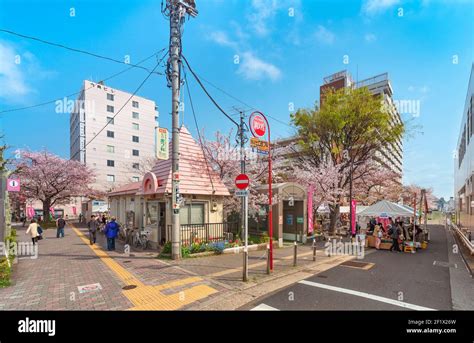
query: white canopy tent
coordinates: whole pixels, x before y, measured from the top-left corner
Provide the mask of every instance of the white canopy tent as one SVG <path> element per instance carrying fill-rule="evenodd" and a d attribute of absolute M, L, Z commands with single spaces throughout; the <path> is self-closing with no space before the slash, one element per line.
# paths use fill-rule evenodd
<path fill-rule="evenodd" d="M 358 216 L 391 217 L 409 217 L 413 216 L 413 212 L 404 207 L 400 205 L 386 200 L 382 200 L 366 208 L 357 214 Z"/>

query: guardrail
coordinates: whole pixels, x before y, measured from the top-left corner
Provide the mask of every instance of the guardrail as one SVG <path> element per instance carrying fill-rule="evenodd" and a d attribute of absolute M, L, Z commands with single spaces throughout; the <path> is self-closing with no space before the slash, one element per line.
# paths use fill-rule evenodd
<path fill-rule="evenodd" d="M 474 245 L 469 239 L 463 231 L 456 225 L 452 223 L 451 222 L 451 226 L 454 231 L 457 235 L 461 241 L 467 248 L 469 251 L 470 255 L 474 255 Z"/>

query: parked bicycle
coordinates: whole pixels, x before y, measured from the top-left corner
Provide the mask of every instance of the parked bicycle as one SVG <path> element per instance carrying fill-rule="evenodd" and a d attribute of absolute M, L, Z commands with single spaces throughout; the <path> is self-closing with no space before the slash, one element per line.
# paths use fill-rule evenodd
<path fill-rule="evenodd" d="M 136 229 L 132 235 L 132 245 L 136 248 L 140 247 L 144 250 L 148 249 L 150 245 L 149 234 L 152 233 L 146 230 L 140 230 Z"/>

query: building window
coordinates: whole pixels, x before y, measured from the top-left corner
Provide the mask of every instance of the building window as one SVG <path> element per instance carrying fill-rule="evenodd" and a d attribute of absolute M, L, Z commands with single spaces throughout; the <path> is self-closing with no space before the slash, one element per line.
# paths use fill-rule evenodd
<path fill-rule="evenodd" d="M 139 113 L 137 112 L 132 112 L 132 115 L 133 119 L 139 119 Z"/>
<path fill-rule="evenodd" d="M 137 136 L 132 136 L 132 141 L 138 143 L 139 143 L 139 137 Z"/>
<path fill-rule="evenodd" d="M 133 163 L 132 166 L 133 169 L 139 169 L 139 163 Z"/>
<path fill-rule="evenodd" d="M 113 175 L 107 175 L 107 181 L 110 182 L 115 182 L 115 176 Z"/>
<path fill-rule="evenodd" d="M 115 160 L 107 160 L 107 166 L 110 167 L 114 167 L 115 166 L 114 161 Z"/>
<path fill-rule="evenodd" d="M 114 138 L 114 131 L 107 131 L 107 137 L 112 138 Z"/>
<path fill-rule="evenodd" d="M 137 123 L 132 123 L 132 128 L 135 130 L 139 130 L 139 124 Z"/>
<path fill-rule="evenodd" d="M 112 117 L 107 117 L 107 124 L 109 124 L 113 125 L 114 123 L 114 118 Z"/>
<path fill-rule="evenodd" d="M 107 152 L 110 153 L 115 153 L 115 147 L 110 145 L 107 145 Z"/>
<path fill-rule="evenodd" d="M 133 176 L 132 179 L 133 182 L 139 182 L 139 177 L 137 176 Z"/>
<path fill-rule="evenodd" d="M 202 203 L 191 203 L 193 204 L 188 204 L 180 208 L 180 223 L 183 224 L 204 224 L 204 204 Z"/>
<path fill-rule="evenodd" d="M 109 93 L 107 93 L 107 100 L 114 101 L 114 95 Z"/>
<path fill-rule="evenodd" d="M 107 106 L 107 112 L 112 112 L 113 114 L 114 110 L 114 106 L 108 105 Z"/>
<path fill-rule="evenodd" d="M 135 156 L 139 156 L 139 150 L 133 149 L 132 151 L 132 155 Z"/>
<path fill-rule="evenodd" d="M 137 108 L 139 108 L 139 103 L 136 101 L 132 101 L 132 107 Z"/>

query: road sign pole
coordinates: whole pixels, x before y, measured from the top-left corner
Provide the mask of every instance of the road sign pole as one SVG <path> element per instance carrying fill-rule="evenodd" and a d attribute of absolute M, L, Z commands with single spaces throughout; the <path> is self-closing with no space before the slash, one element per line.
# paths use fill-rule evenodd
<path fill-rule="evenodd" d="M 244 205 L 245 203 L 244 210 L 245 215 L 244 220 L 245 225 L 244 232 L 244 238 L 245 242 L 244 243 L 244 262 L 243 277 L 243 281 L 246 282 L 248 281 L 248 195 L 244 197 Z"/>

